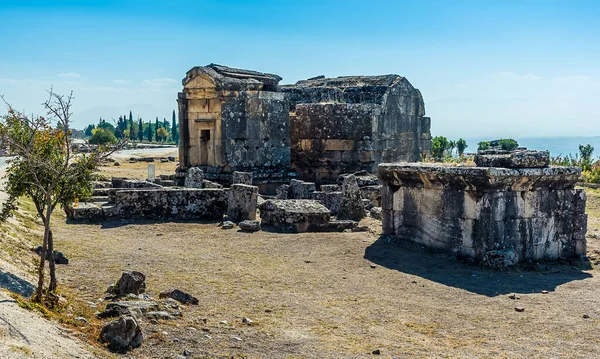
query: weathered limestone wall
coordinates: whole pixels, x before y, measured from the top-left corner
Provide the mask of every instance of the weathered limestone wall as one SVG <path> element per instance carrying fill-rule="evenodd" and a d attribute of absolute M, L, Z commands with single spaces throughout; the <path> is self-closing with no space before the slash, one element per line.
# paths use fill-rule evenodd
<path fill-rule="evenodd" d="M 401 239 L 408 239 L 427 246 L 451 251 L 459 255 L 482 260 L 487 252 L 494 250 L 507 250 L 516 252 L 518 261 L 556 259 L 560 257 L 572 257 L 585 254 L 587 218 L 585 211 L 586 196 L 583 190 L 574 188 L 582 173 L 579 168 L 561 167 L 508 169 L 504 168 L 455 167 L 424 164 L 381 164 L 377 170 L 382 183 L 383 233 Z"/>
<path fill-rule="evenodd" d="M 293 168 L 303 180 L 325 183 L 332 182 L 341 174 L 364 170 L 374 173 L 379 163 L 389 161 L 417 161 L 422 154 L 428 154 L 431 148 L 430 119 L 425 116 L 425 108 L 421 93 L 404 78 L 396 75 L 375 76 L 338 77 L 333 79 L 319 78 L 302 81 L 292 86 L 283 86 L 282 90 L 289 95 L 291 115 L 291 158 Z"/>
<path fill-rule="evenodd" d="M 116 191 L 112 215 L 124 218 L 140 218 L 164 220 L 172 219 L 176 220 L 209 219 L 221 220 L 227 210 L 228 202 L 228 192 L 222 189 L 168 188 L 160 189 L 129 189 Z"/>

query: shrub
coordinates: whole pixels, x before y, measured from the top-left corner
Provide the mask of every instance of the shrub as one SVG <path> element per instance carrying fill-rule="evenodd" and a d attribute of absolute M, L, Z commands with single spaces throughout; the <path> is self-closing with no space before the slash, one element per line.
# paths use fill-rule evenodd
<path fill-rule="evenodd" d="M 517 141 L 513 139 L 500 139 L 498 142 L 502 149 L 502 150 L 509 151 L 515 150 L 518 146 L 519 146 Z"/>
<path fill-rule="evenodd" d="M 97 127 L 93 132 L 92 136 L 89 141 L 90 144 L 101 145 L 112 144 L 116 144 L 118 141 L 113 133 L 106 129 L 101 127 Z"/>
<path fill-rule="evenodd" d="M 488 141 L 482 141 L 478 143 L 478 150 L 486 150 L 490 148 L 490 142 Z"/>

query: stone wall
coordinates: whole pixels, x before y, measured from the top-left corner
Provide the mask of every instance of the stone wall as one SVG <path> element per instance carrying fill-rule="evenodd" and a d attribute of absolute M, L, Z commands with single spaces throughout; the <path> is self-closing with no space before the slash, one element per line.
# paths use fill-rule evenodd
<path fill-rule="evenodd" d="M 587 218 L 585 212 L 586 196 L 583 190 L 573 188 L 581 175 L 581 169 L 564 167 L 510 169 L 506 168 L 458 167 L 424 164 L 381 164 L 377 170 L 382 183 L 383 233 L 399 240 L 408 239 L 429 247 L 452 251 L 458 255 L 481 260 L 491 251 L 514 251 L 518 261 L 556 259 L 560 257 L 573 257 L 585 254 Z"/>
<path fill-rule="evenodd" d="M 213 219 L 221 221 L 228 208 L 228 195 L 226 190 L 221 189 L 164 188 L 160 189 L 136 189 L 116 190 L 114 204 L 111 215 L 123 218 L 169 220 Z"/>
<path fill-rule="evenodd" d="M 334 79 L 322 78 L 300 81 L 295 85 L 282 87 L 283 91 L 288 94 L 290 100 L 291 142 L 291 156 L 292 166 L 302 179 L 319 183 L 331 183 L 341 174 L 364 170 L 375 173 L 378 163 L 389 161 L 417 161 L 422 154 L 429 154 L 431 148 L 430 119 L 425 116 L 425 108 L 421 93 L 404 78 L 397 75 L 385 75 L 383 76 L 367 76 L 339 77 Z"/>

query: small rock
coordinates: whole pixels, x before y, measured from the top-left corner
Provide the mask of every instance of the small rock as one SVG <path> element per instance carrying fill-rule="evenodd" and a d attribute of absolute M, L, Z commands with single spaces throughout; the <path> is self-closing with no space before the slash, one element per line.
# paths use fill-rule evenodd
<path fill-rule="evenodd" d="M 120 163 L 115 161 L 113 165 L 114 166 L 120 166 Z"/>
<path fill-rule="evenodd" d="M 508 297 L 508 298 L 513 300 L 518 299 L 520 299 L 520 297 L 513 293 L 514 294 L 510 294 Z"/>
<path fill-rule="evenodd" d="M 211 339 L 212 337 L 211 336 L 206 334 L 206 335 L 203 336 L 207 339 Z"/>
<path fill-rule="evenodd" d="M 163 320 L 172 320 L 173 318 L 168 312 L 162 311 L 153 311 L 145 314 L 146 317 L 150 319 Z"/>
<path fill-rule="evenodd" d="M 184 356 L 186 357 L 191 355 L 191 352 L 189 350 L 185 349 L 183 353 Z"/>
<path fill-rule="evenodd" d="M 312 263 L 312 261 L 310 260 L 304 260 L 305 263 Z"/>
<path fill-rule="evenodd" d="M 376 355 L 380 355 L 381 353 L 380 349 L 377 349 L 373 351 L 372 354 Z"/>
<path fill-rule="evenodd" d="M 265 313 L 270 313 L 273 311 L 270 309 L 265 309 Z"/>
<path fill-rule="evenodd" d="M 590 318 L 589 315 L 585 314 L 583 316 L 584 319 L 589 319 Z"/>
<path fill-rule="evenodd" d="M 244 231 L 253 232 L 259 231 L 261 229 L 260 224 L 260 222 L 256 220 L 244 220 L 238 224 L 239 228 Z"/>
<path fill-rule="evenodd" d="M 377 266 L 373 264 L 372 264 L 369 266 L 373 269 L 375 269 Z"/>
<path fill-rule="evenodd" d="M 229 325 L 228 321 L 224 320 L 222 321 L 220 321 L 219 324 L 224 325 Z"/>
<path fill-rule="evenodd" d="M 180 339 L 179 338 L 175 338 L 174 337 L 173 342 L 178 343 L 180 342 Z"/>
<path fill-rule="evenodd" d="M 232 339 L 236 341 L 242 341 L 242 339 L 238 337 L 233 336 Z"/>
<path fill-rule="evenodd" d="M 544 294 L 548 294 L 548 291 L 546 290 L 542 290 L 541 293 Z"/>
<path fill-rule="evenodd" d="M 199 302 L 199 300 L 189 294 L 184 292 L 177 289 L 171 289 L 162 292 L 159 294 L 159 298 L 168 298 L 173 299 L 183 304 L 188 304 L 197 305 Z"/>
<path fill-rule="evenodd" d="M 518 312 L 524 312 L 525 310 L 525 308 L 523 307 L 515 307 L 515 311 Z"/>
<path fill-rule="evenodd" d="M 230 229 L 234 228 L 235 224 L 233 222 L 229 221 L 224 221 L 222 224 L 222 229 Z"/>
<path fill-rule="evenodd" d="M 249 318 L 245 317 L 242 319 L 242 323 L 250 325 L 253 325 L 254 323 L 254 321 Z"/>

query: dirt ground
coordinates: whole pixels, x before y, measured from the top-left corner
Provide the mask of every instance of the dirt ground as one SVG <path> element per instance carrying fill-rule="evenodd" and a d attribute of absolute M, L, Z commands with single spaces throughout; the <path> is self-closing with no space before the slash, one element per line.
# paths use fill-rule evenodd
<path fill-rule="evenodd" d="M 393 245 L 379 238 L 380 222 L 370 219 L 364 220 L 374 232 L 282 234 L 267 232 L 248 233 L 220 229 L 216 223 L 124 222 L 97 224 L 67 224 L 61 216 L 55 230 L 56 246 L 71 259 L 70 265 L 58 267 L 61 283 L 101 309 L 104 304 L 100 301 L 107 286 L 117 280 L 123 270 L 139 270 L 147 275 L 147 292 L 156 299 L 161 290 L 177 288 L 199 297 L 200 305 L 183 307 L 183 317 L 154 324 L 144 321 L 142 325 L 147 338 L 143 345 L 126 356 L 133 358 L 173 358 L 188 349 L 192 358 L 351 358 L 374 357 L 376 349 L 386 358 L 600 358 L 600 277 L 589 261 L 563 262 L 556 264 L 538 264 L 505 272 L 493 271 L 409 244 Z M 588 189 L 588 254 L 594 263 L 600 253 L 600 191 Z M 243 316 L 252 319 L 255 325 L 242 324 Z M 515 306 L 525 307 L 525 312 L 515 312 Z M 509 299 L 510 293 L 516 293 L 520 299 Z"/>

